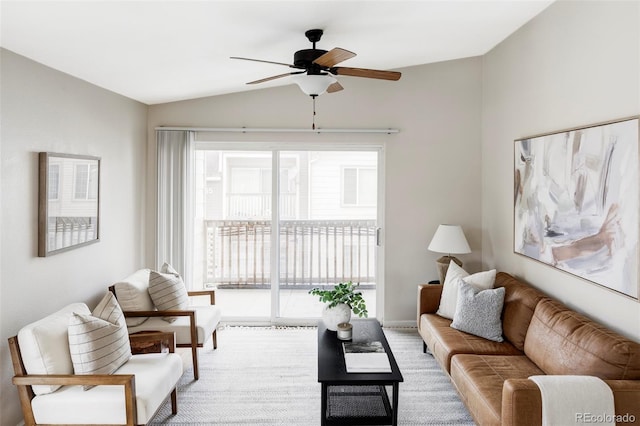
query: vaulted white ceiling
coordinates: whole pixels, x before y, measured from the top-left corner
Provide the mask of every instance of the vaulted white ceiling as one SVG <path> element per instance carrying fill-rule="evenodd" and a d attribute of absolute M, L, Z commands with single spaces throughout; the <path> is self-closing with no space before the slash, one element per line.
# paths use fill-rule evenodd
<path fill-rule="evenodd" d="M 240 1 L 58 1 L 2 0 L 0 45 L 9 50 L 99 86 L 147 104 L 154 104 L 293 83 L 288 77 L 259 85 L 246 86 L 246 82 L 292 71 L 284 66 L 228 59 L 237 56 L 292 63 L 294 51 L 312 47 L 303 34 L 307 29 L 320 28 L 326 32 L 316 47 L 327 50 L 339 47 L 355 52 L 357 56 L 339 65 L 387 70 L 484 54 L 552 3 L 553 0 L 471 1 L 448 0 L 398 1 Z M 355 77 L 340 77 L 341 84 L 348 88 L 348 80 Z"/>

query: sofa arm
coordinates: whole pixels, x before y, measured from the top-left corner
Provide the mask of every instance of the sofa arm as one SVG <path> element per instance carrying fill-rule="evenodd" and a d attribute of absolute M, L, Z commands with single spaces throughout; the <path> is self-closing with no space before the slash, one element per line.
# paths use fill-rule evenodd
<path fill-rule="evenodd" d="M 508 379 L 504 382 L 502 396 L 502 426 L 517 426 L 537 426 L 542 424 L 542 401 L 539 388 L 534 382 L 528 379 Z M 628 418 L 640 419 L 640 384 L 639 380 L 604 380 L 612 390 L 614 398 L 615 410 L 616 415 L 622 418 Z"/>
<path fill-rule="evenodd" d="M 538 386 L 532 381 L 528 379 L 508 379 L 503 383 L 502 400 L 502 412 L 501 414 L 503 426 L 535 426 L 542 425 L 542 402 L 540 392 Z"/>
<path fill-rule="evenodd" d="M 640 380 L 604 380 L 613 391 L 616 415 L 621 416 L 622 421 L 618 423 L 620 424 L 640 422 Z M 635 420 L 628 420 L 632 418 Z"/>
<path fill-rule="evenodd" d="M 421 315 L 425 313 L 436 313 L 437 309 L 438 309 L 442 292 L 443 286 L 442 284 L 421 284 L 418 286 L 417 309 L 417 322 L 419 328 Z"/>

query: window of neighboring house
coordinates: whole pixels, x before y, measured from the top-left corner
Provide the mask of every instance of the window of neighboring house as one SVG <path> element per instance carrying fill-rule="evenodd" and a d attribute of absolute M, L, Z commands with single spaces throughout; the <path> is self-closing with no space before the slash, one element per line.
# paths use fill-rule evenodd
<path fill-rule="evenodd" d="M 365 167 L 344 167 L 342 175 L 342 204 L 345 206 L 375 206 L 377 197 L 377 173 L 375 168 Z"/>
<path fill-rule="evenodd" d="M 241 194 L 260 193 L 261 182 L 259 169 L 251 168 L 231 168 L 230 185 L 230 192 L 233 194 Z"/>
<path fill-rule="evenodd" d="M 231 173 L 230 192 L 236 194 L 271 194 L 271 169 L 253 168 L 232 168 Z M 280 172 L 280 188 L 282 193 L 290 193 L 295 191 L 292 181 L 289 178 L 289 170 L 283 168 Z"/>
<path fill-rule="evenodd" d="M 48 200 L 57 200 L 59 197 L 59 192 L 60 170 L 60 164 L 50 164 L 49 167 L 48 185 L 49 183 L 48 192 Z"/>
<path fill-rule="evenodd" d="M 93 200 L 97 199 L 98 186 L 97 182 L 98 176 L 98 166 L 95 164 L 76 164 L 75 171 L 74 200 Z"/>

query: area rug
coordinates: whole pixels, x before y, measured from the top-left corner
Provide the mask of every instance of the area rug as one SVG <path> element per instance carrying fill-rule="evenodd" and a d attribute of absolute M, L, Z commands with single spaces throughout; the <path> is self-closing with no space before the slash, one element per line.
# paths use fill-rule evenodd
<path fill-rule="evenodd" d="M 295 426 L 320 425 L 320 385 L 317 381 L 317 330 L 311 327 L 225 327 L 218 331 L 218 348 L 214 352 L 210 346 L 200 350 L 200 379 L 195 381 L 189 368 L 183 375 L 178 387 L 178 415 L 172 416 L 168 402 L 162 407 L 152 423 L 156 425 L 280 425 Z M 384 331 L 404 378 L 399 387 L 399 425 L 475 425 L 448 378 L 431 355 L 422 353 L 422 341 L 414 328 L 385 328 Z"/>

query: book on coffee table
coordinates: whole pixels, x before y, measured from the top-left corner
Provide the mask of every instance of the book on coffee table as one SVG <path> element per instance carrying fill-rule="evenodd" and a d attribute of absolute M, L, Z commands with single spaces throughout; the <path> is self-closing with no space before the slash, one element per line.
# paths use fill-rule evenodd
<path fill-rule="evenodd" d="M 388 373 L 392 372 L 388 357 L 380 341 L 373 341 L 371 342 L 343 342 L 344 353 L 346 369 L 347 373 Z"/>

